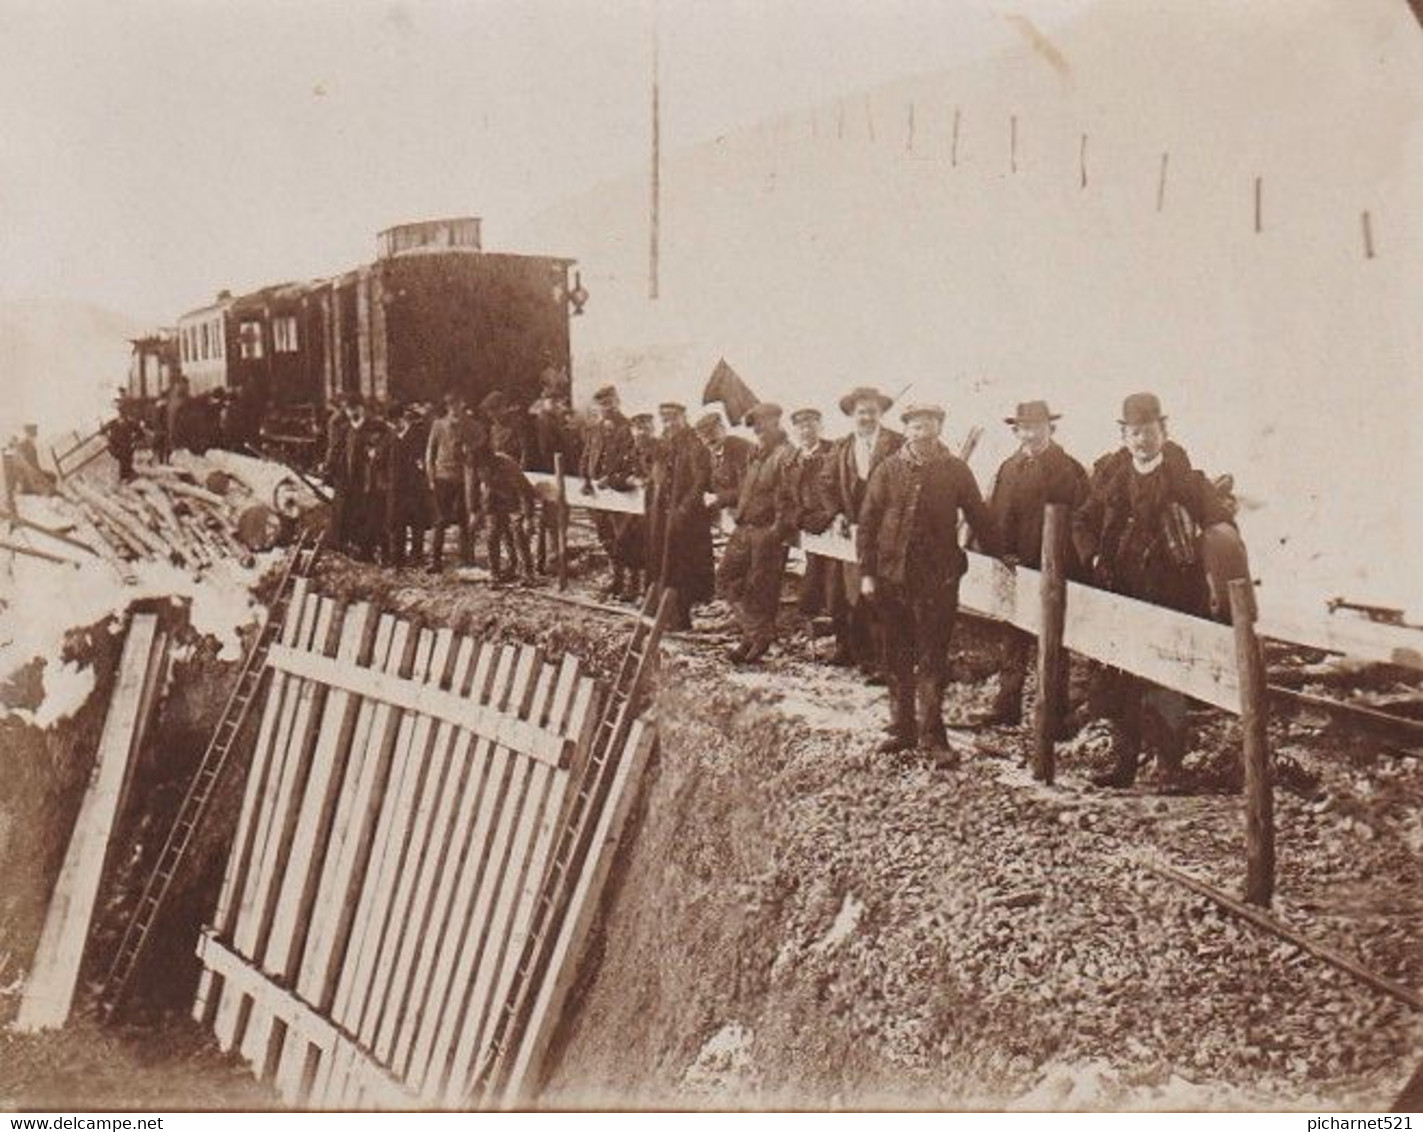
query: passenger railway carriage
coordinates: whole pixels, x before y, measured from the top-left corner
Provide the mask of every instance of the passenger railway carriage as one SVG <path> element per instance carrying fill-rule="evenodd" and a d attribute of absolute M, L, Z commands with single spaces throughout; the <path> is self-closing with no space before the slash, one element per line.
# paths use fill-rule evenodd
<path fill-rule="evenodd" d="M 254 396 L 266 416 L 285 422 L 305 418 L 307 430 L 315 427 L 321 407 L 337 394 L 353 393 L 400 402 L 435 401 L 452 390 L 475 402 L 496 388 L 525 403 L 539 396 L 540 376 L 548 367 L 570 371 L 569 318 L 580 313 L 587 296 L 569 258 L 484 252 L 478 217 L 460 217 L 399 225 L 379 233 L 377 259 L 334 278 L 274 285 L 238 297 L 222 291 L 213 302 L 182 315 L 173 334 L 175 363 L 196 396 L 222 389 Z M 148 399 L 161 392 L 138 359 L 137 341 L 130 394 Z"/>

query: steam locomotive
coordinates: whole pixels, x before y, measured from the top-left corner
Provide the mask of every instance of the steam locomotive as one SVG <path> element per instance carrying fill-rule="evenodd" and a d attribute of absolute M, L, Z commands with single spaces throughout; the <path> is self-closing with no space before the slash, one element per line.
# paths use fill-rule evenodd
<path fill-rule="evenodd" d="M 176 375 L 186 377 L 192 395 L 243 396 L 259 408 L 265 438 L 297 445 L 316 440 L 325 405 L 337 395 L 354 393 L 395 402 L 436 401 L 449 392 L 461 393 L 473 404 L 495 389 L 525 404 L 537 398 L 545 371 L 570 372 L 570 317 L 581 313 L 588 296 L 570 258 L 484 252 L 478 217 L 457 217 L 402 224 L 379 233 L 376 260 L 333 278 L 272 285 L 239 297 L 223 290 L 213 303 L 183 313 L 174 329 L 134 340 L 127 392 L 143 403 L 163 396 Z"/>

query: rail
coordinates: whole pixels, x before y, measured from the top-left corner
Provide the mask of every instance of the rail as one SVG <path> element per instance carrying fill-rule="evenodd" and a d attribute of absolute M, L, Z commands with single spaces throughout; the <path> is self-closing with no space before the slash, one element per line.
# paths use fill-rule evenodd
<path fill-rule="evenodd" d="M 1040 693 L 1034 723 L 1034 776 L 1050 784 L 1055 774 L 1055 730 L 1051 724 L 1066 693 L 1062 666 L 1056 662 L 1063 649 L 1150 681 L 1240 717 L 1245 773 L 1246 901 L 1268 908 L 1274 892 L 1273 770 L 1265 732 L 1272 690 L 1266 683 L 1261 637 L 1374 661 L 1423 669 L 1423 637 L 1405 627 L 1363 622 L 1350 626 L 1258 617 L 1250 581 L 1231 582 L 1232 624 L 1222 624 L 1067 580 L 1064 568 L 1068 546 L 1067 509 L 1061 505 L 1047 506 L 1042 570 L 1007 565 L 971 551 L 960 587 L 960 607 L 983 617 L 1009 624 L 1037 637 Z M 571 493 L 561 469 L 558 474 L 528 474 L 540 496 L 560 505 L 559 547 L 566 547 L 569 508 L 640 515 L 645 511 L 644 493 L 582 484 Z M 853 533 L 801 533 L 797 542 L 802 551 L 845 562 L 857 561 Z M 566 565 L 560 564 L 560 586 L 566 586 Z"/>

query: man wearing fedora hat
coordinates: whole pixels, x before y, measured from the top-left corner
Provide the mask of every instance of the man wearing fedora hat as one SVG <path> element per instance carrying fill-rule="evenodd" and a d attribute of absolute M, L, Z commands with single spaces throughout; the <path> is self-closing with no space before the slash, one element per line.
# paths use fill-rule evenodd
<path fill-rule="evenodd" d="M 1088 482 L 1087 471 L 1052 438 L 1060 415 L 1052 412 L 1044 400 L 1020 403 L 1013 417 L 1005 418 L 1019 442 L 1019 448 L 1000 466 L 988 504 L 1000 532 L 1004 561 L 1037 569 L 1041 567 L 1044 509 L 1049 504 L 1064 504 L 1074 511 L 1086 498 Z M 1022 721 L 1022 692 L 1034 652 L 1035 636 L 1010 626 L 1004 626 L 1006 635 L 1001 664 L 998 692 L 989 715 L 983 722 L 1016 725 Z M 1069 575 L 1077 573 L 1069 562 Z"/>
<path fill-rule="evenodd" d="M 716 578 L 718 592 L 730 603 L 740 625 L 742 639 L 730 655 L 733 663 L 752 663 L 763 657 L 775 639 L 777 614 L 787 553 L 786 539 L 795 531 L 784 511 L 783 480 L 791 446 L 780 424 L 782 412 L 778 405 L 762 402 L 753 407 L 746 416 L 758 439 L 743 478 L 735 514 L 736 527 L 728 541 Z"/>
<path fill-rule="evenodd" d="M 896 453 L 903 443 L 904 435 L 884 426 L 881 419 L 893 401 L 874 387 L 858 386 L 839 399 L 840 411 L 853 420 L 853 432 L 837 442 L 834 450 L 824 462 L 821 479 L 822 503 L 832 522 L 846 535 L 858 521 L 859 511 L 872 474 L 887 459 Z M 862 599 L 858 563 L 840 564 L 841 600 L 832 610 L 836 615 L 836 651 L 831 663 L 842 665 L 858 664 L 872 682 L 884 681 L 883 632 L 874 602 Z"/>
<path fill-rule="evenodd" d="M 1073 515 L 1073 538 L 1079 559 L 1089 567 L 1096 585 L 1130 597 L 1202 617 L 1209 613 L 1206 574 L 1197 547 L 1199 529 L 1233 520 L 1230 509 L 1202 473 L 1193 468 L 1185 449 L 1168 438 L 1167 420 L 1156 394 L 1134 393 L 1125 398 L 1120 420 L 1123 447 L 1099 459 L 1094 466 L 1088 496 Z M 1093 780 L 1098 786 L 1127 787 L 1134 782 L 1143 739 L 1145 701 L 1151 685 L 1126 671 L 1116 669 L 1109 676 L 1115 768 Z M 1163 724 L 1159 756 L 1162 790 L 1173 793 L 1181 791 L 1181 767 L 1186 747 L 1186 701 L 1179 693 L 1160 688 L 1150 695 Z"/>
<path fill-rule="evenodd" d="M 948 649 L 958 606 L 959 583 L 968 563 L 958 541 L 959 518 L 965 517 L 986 553 L 999 553 L 995 525 L 968 465 L 948 450 L 940 440 L 945 414 L 939 405 L 912 404 L 900 414 L 908 435 L 906 443 L 874 472 L 859 511 L 857 546 L 863 595 L 879 603 L 885 629 L 885 647 L 891 698 L 890 734 L 879 750 L 894 753 L 917 745 L 942 760 L 949 757 L 941 703 L 947 678 Z"/>

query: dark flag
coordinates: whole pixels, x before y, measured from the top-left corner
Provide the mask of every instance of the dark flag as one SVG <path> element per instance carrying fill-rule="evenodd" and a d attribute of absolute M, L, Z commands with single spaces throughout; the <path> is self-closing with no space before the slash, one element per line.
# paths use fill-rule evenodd
<path fill-rule="evenodd" d="M 720 401 L 724 407 L 728 421 L 733 425 L 739 424 L 745 416 L 760 400 L 722 357 L 718 362 L 704 389 L 703 405 Z"/>

